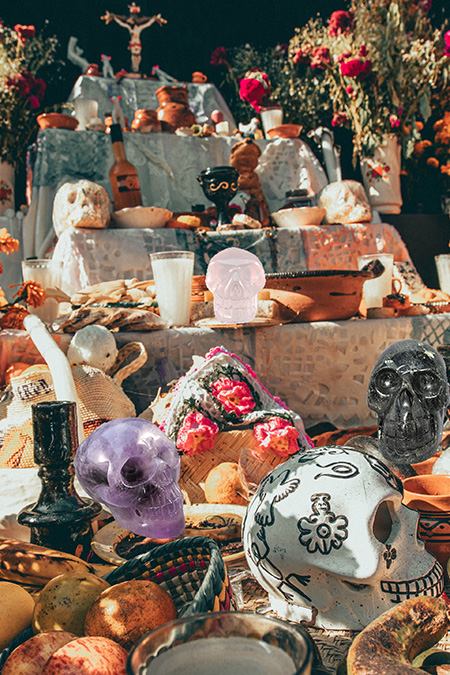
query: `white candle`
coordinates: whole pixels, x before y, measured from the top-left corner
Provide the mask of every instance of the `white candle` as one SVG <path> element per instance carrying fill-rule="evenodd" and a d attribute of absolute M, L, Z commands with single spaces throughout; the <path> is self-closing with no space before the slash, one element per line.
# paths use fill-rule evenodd
<path fill-rule="evenodd" d="M 229 123 L 226 121 L 222 121 L 217 123 L 216 122 L 215 129 L 216 134 L 221 135 L 229 135 Z"/>
<path fill-rule="evenodd" d="M 297 669 L 291 657 L 279 648 L 257 639 L 234 637 L 218 638 L 210 637 L 178 645 L 161 654 L 145 666 L 141 666 L 138 671 L 139 675 L 208 675 L 246 675 L 250 673 L 258 673 L 258 675 L 295 675 Z M 305 675 L 310 675 L 311 669 L 309 665 L 301 672 Z"/>

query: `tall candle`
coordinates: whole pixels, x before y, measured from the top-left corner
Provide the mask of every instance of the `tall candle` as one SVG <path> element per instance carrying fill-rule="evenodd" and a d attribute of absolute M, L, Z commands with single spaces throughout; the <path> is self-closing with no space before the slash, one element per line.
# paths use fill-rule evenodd
<path fill-rule="evenodd" d="M 209 637 L 205 639 L 201 639 L 178 645 L 159 655 L 148 664 L 140 667 L 139 675 L 197 675 L 227 675 L 239 675 L 256 672 L 260 675 L 295 675 L 297 669 L 292 658 L 281 649 L 258 639 L 235 637 L 227 637 L 221 638 Z M 310 675 L 312 666 L 308 665 L 301 672 L 305 675 Z"/>

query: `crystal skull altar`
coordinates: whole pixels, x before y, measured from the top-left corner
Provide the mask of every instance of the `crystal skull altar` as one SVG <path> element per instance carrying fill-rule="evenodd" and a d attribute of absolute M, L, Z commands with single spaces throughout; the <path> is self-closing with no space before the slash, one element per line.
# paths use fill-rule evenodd
<path fill-rule="evenodd" d="M 184 529 L 183 496 L 177 481 L 180 475 L 180 460 L 176 447 L 156 425 L 138 418 L 121 418 L 103 424 L 81 443 L 75 455 L 74 466 L 78 480 L 88 495 L 107 506 L 118 523 L 136 534 L 154 538 L 171 538 L 179 536 Z"/>
<path fill-rule="evenodd" d="M 386 459 L 397 465 L 421 462 L 433 456 L 437 450 L 442 437 L 446 409 L 450 399 L 444 358 L 432 346 L 417 340 L 402 340 L 391 345 L 381 354 L 372 371 L 368 387 L 367 400 L 368 407 L 376 413 L 378 418 L 378 440 L 379 450 Z"/>
<path fill-rule="evenodd" d="M 395 603 L 417 595 L 440 595 L 443 591 L 443 571 L 441 565 L 425 551 L 423 543 L 416 538 L 418 514 L 402 505 L 401 483 L 382 462 L 370 455 L 347 447 L 321 447 L 296 454 L 277 467 L 263 479 L 249 505 L 243 527 L 243 543 L 248 564 L 253 575 L 269 593 L 271 605 L 282 617 L 299 621 L 306 619 L 323 628 L 360 630 Z"/>
<path fill-rule="evenodd" d="M 214 311 L 217 320 L 224 323 L 245 323 L 254 319 L 257 313 L 258 305 L 258 294 L 265 286 L 265 275 L 263 267 L 257 256 L 245 250 L 235 247 L 230 247 L 214 255 L 209 263 L 205 280 L 208 288 L 214 295 Z"/>

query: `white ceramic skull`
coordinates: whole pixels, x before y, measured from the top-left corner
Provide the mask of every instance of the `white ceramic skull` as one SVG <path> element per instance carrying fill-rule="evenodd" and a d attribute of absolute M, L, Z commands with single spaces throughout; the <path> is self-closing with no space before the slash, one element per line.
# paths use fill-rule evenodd
<path fill-rule="evenodd" d="M 53 205 L 53 225 L 58 238 L 65 229 L 70 227 L 81 228 L 106 228 L 109 222 L 111 213 L 111 203 L 108 193 L 104 187 L 88 180 L 82 180 L 64 183 L 56 193 Z"/>
<path fill-rule="evenodd" d="M 208 266 L 206 277 L 206 284 L 208 288 L 214 295 L 214 310 L 216 319 L 223 323 L 245 323 L 251 321 L 256 316 L 258 305 L 258 293 L 265 285 L 265 275 L 263 267 L 257 256 L 245 250 L 236 247 L 232 247 L 219 252 L 213 256 Z"/>
<path fill-rule="evenodd" d="M 443 569 L 417 538 L 418 513 L 402 505 L 401 483 L 382 462 L 368 454 L 346 447 L 323 447 L 299 453 L 280 465 L 263 479 L 249 505 L 243 527 L 244 550 L 251 572 L 268 592 L 272 606 L 282 617 L 298 621 L 307 619 L 324 628 L 360 630 L 396 603 L 416 595 L 440 595 L 443 590 Z"/>
<path fill-rule="evenodd" d="M 449 387 L 444 359 L 433 347 L 421 341 L 410 339 L 396 342 L 391 345 L 381 354 L 374 367 L 369 381 L 367 397 L 368 407 L 376 413 L 378 418 L 378 427 L 379 449 L 385 458 L 397 465 L 421 462 L 433 456 L 437 450 L 442 437 L 443 427 L 447 406 L 449 402 Z"/>
<path fill-rule="evenodd" d="M 340 223 L 344 224 L 368 222 L 372 221 L 372 211 L 363 185 L 357 181 L 351 180 L 344 180 L 331 183 L 325 186 L 319 195 L 318 204 L 320 207 L 325 208 L 326 214 L 324 218 L 324 223 Z"/>

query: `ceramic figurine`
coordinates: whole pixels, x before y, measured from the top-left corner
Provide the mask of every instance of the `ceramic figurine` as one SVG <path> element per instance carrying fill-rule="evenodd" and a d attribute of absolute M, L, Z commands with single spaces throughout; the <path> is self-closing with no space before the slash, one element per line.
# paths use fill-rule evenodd
<path fill-rule="evenodd" d="M 110 78 L 114 79 L 115 76 L 114 71 L 111 64 L 111 56 L 108 56 L 104 54 L 101 54 L 102 66 L 102 76 L 105 78 Z"/>
<path fill-rule="evenodd" d="M 263 267 L 258 257 L 250 252 L 236 247 L 232 247 L 219 252 L 213 256 L 207 268 L 206 283 L 208 289 L 214 293 L 214 310 L 216 319 L 223 323 L 245 323 L 253 320 L 257 314 L 258 304 L 258 293 L 264 288 L 266 279 Z"/>
<path fill-rule="evenodd" d="M 239 173 L 238 188 L 248 194 L 250 198 L 246 204 L 245 209 L 245 214 L 259 221 L 266 228 L 270 222 L 270 213 L 257 172 L 254 170 L 257 168 L 261 151 L 257 144 L 252 139 L 248 138 L 232 146 L 230 154 L 230 163 Z"/>
<path fill-rule="evenodd" d="M 101 17 L 108 25 L 111 21 L 115 21 L 118 25 L 127 29 L 130 34 L 130 41 L 128 47 L 131 53 L 132 69 L 132 73 L 139 73 L 139 67 L 141 59 L 142 45 L 140 38 L 142 31 L 146 28 L 156 23 L 161 26 L 168 22 L 159 14 L 150 17 L 140 16 L 141 8 L 133 1 L 128 7 L 130 12 L 128 17 L 121 15 L 117 15 L 108 11 Z"/>
<path fill-rule="evenodd" d="M 246 558 L 251 572 L 268 593 L 271 605 L 279 616 L 296 621 L 307 620 L 313 625 L 323 628 L 361 630 L 389 608 L 407 598 L 419 595 L 441 596 L 444 584 L 442 567 L 424 548 L 423 544 L 417 537 L 418 513 L 402 505 L 402 485 L 385 464 L 371 455 L 346 447 L 320 447 L 295 454 L 277 467 L 263 479 L 249 505 L 243 527 L 243 541 Z"/>
<path fill-rule="evenodd" d="M 423 342 L 411 339 L 397 342 L 391 345 L 381 354 L 372 371 L 368 387 L 367 400 L 368 407 L 375 412 L 378 418 L 378 439 L 379 449 L 383 456 L 395 465 L 404 465 L 422 462 L 435 454 L 441 441 L 444 421 L 450 398 L 445 363 L 441 355 L 431 346 Z"/>
<path fill-rule="evenodd" d="M 184 531 L 183 496 L 177 482 L 180 475 L 180 460 L 176 447 L 156 425 L 140 418 L 121 418 L 103 424 L 81 443 L 75 455 L 74 466 L 77 477 L 84 490 L 91 496 L 108 507 L 118 523 L 134 533 L 154 538 L 175 538 Z"/>
<path fill-rule="evenodd" d="M 87 69 L 92 65 L 83 56 L 83 50 L 79 47 L 77 43 L 78 39 L 72 35 L 69 39 L 67 51 L 67 57 L 71 62 L 80 67 L 83 73 L 87 73 Z"/>

